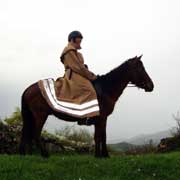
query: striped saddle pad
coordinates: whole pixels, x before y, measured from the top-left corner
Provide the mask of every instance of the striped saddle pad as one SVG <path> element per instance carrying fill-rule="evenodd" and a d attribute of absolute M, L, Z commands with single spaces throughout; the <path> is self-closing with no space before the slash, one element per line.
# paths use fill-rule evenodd
<path fill-rule="evenodd" d="M 99 107 L 98 102 L 97 100 L 93 100 L 82 104 L 76 104 L 62 101 L 58 100 L 57 96 L 58 95 L 56 94 L 60 92 L 56 92 L 57 84 L 55 87 L 56 80 L 55 82 L 53 78 L 49 78 L 47 79 L 39 80 L 38 83 L 38 85 L 40 89 L 43 96 L 49 105 L 53 110 L 67 114 L 74 117 L 84 118 L 89 117 L 93 117 L 99 115 Z"/>

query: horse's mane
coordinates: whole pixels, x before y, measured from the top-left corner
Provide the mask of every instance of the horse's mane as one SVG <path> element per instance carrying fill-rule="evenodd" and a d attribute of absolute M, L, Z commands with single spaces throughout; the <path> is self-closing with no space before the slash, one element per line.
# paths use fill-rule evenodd
<path fill-rule="evenodd" d="M 98 81 L 101 85 L 101 86 L 107 90 L 109 89 L 113 89 L 112 88 L 115 82 L 117 82 L 117 79 L 119 83 L 121 81 L 121 77 L 124 77 L 124 74 L 127 72 L 128 68 L 128 62 L 131 60 L 129 59 L 125 61 L 122 64 L 117 67 L 113 69 L 107 73 L 103 75 L 99 76 Z"/>

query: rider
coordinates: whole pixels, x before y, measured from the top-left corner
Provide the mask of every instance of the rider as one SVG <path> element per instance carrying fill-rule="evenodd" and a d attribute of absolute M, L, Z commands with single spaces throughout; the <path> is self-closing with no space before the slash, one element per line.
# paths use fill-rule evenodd
<path fill-rule="evenodd" d="M 88 107 L 86 107 L 87 112 L 91 112 L 86 116 L 86 121 L 80 118 L 80 119 L 77 124 L 84 124 L 88 125 L 94 123 L 90 117 L 97 116 L 99 115 L 99 108 L 97 100 L 97 95 L 95 90 L 91 82 L 92 81 L 96 79 L 97 79 L 97 77 L 94 73 L 89 70 L 88 71 L 88 67 L 85 63 L 84 65 L 84 60 L 82 54 L 76 50 L 82 49 L 81 48 L 81 42 L 83 38 L 81 32 L 77 31 L 73 31 L 69 34 L 68 39 L 68 44 L 64 49 L 60 57 L 61 61 L 64 65 L 65 69 L 64 81 L 67 83 L 63 83 L 64 88 L 62 88 L 63 98 L 69 102 L 71 102 L 77 104 L 81 104 L 85 103 L 91 105 Z M 96 110 L 92 111 L 94 107 Z"/>

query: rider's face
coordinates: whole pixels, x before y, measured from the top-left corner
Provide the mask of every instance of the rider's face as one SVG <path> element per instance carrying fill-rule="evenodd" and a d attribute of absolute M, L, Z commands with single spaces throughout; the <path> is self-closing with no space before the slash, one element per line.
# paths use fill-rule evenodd
<path fill-rule="evenodd" d="M 73 44 L 76 49 L 81 49 L 81 44 L 82 38 L 76 38 L 74 43 L 74 41 L 73 40 Z"/>

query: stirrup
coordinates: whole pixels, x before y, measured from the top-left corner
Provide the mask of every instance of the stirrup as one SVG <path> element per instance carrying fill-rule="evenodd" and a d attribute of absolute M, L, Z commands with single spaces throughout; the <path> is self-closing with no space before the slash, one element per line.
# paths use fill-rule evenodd
<path fill-rule="evenodd" d="M 87 117 L 85 121 L 88 126 L 88 120 L 91 118 Z"/>
<path fill-rule="evenodd" d="M 89 116 L 87 119 L 86 117 L 86 124 L 88 125 L 92 125 L 96 123 L 96 121 L 93 117 L 92 120 Z"/>

